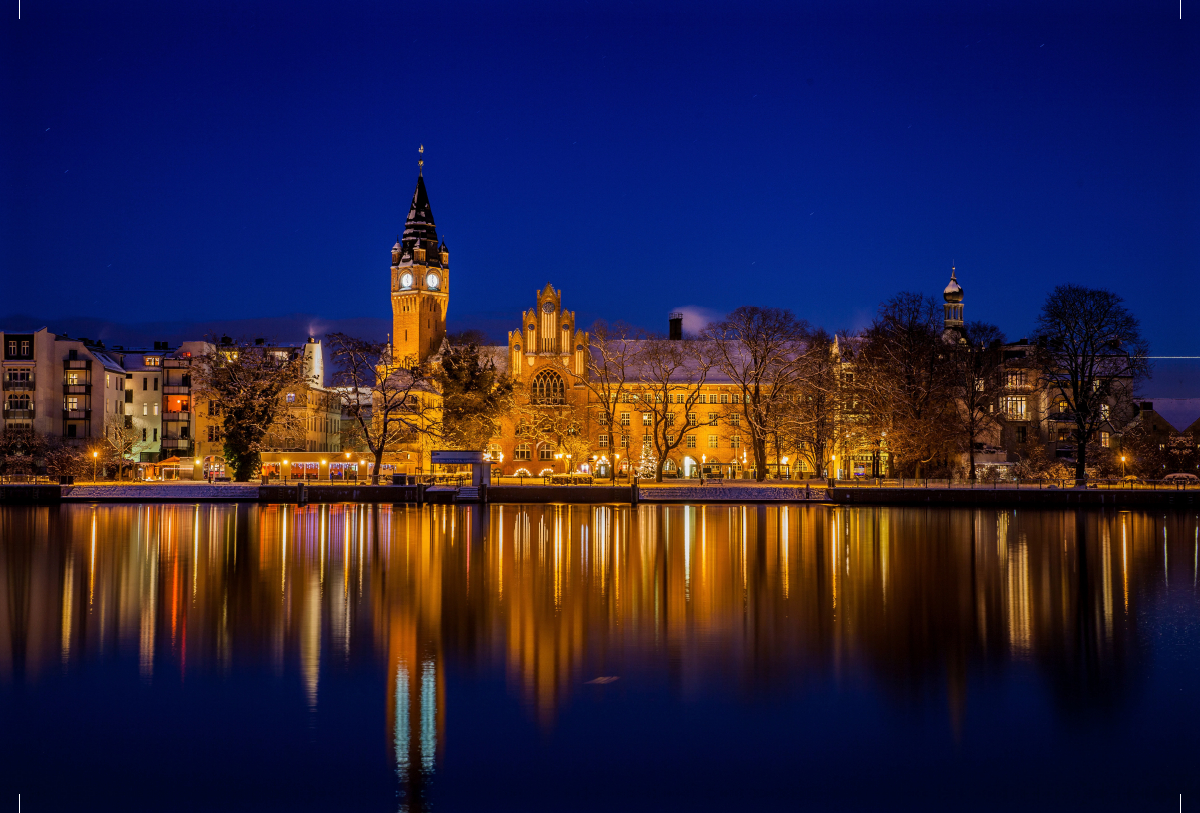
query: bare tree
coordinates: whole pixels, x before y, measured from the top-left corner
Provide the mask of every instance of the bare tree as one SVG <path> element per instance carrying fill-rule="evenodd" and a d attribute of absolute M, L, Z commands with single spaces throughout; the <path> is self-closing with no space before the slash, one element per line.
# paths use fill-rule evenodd
<path fill-rule="evenodd" d="M 655 481 L 662 482 L 664 465 L 668 456 L 684 442 L 689 426 L 696 425 L 689 419 L 699 401 L 701 390 L 716 362 L 709 341 L 692 338 L 674 340 L 656 336 L 642 342 L 636 357 L 638 395 L 643 411 L 652 414 L 652 444 L 655 454 Z"/>
<path fill-rule="evenodd" d="M 939 456 L 948 454 L 951 437 L 946 424 L 954 407 L 949 345 L 942 340 L 940 310 L 932 298 L 909 292 L 902 292 L 881 305 L 877 317 L 863 335 L 862 345 L 854 361 L 852 379 L 846 383 L 858 430 L 880 438 L 885 431 L 889 451 L 900 469 L 918 477 L 922 476 L 925 466 Z"/>
<path fill-rule="evenodd" d="M 533 459 L 550 463 L 558 455 L 569 455 L 568 467 L 583 462 L 591 453 L 589 416 L 587 408 L 574 403 L 554 387 L 547 388 L 527 379 L 514 383 L 512 401 L 517 437 L 530 441 L 532 454 L 537 456 L 543 448 L 550 448 L 552 457 L 548 461 L 538 456 Z"/>
<path fill-rule="evenodd" d="M 781 415 L 779 437 L 784 448 L 806 461 L 810 469 L 819 474 L 824 471 L 837 439 L 841 434 L 843 410 L 840 364 L 835 355 L 833 339 L 824 329 L 816 329 L 806 344 L 803 369 L 800 385 L 791 389 L 791 396 Z"/>
<path fill-rule="evenodd" d="M 286 433 L 299 418 L 284 398 L 285 390 L 307 392 L 308 387 L 319 385 L 318 380 L 306 378 L 303 355 L 298 351 L 245 341 L 236 342 L 224 338 L 214 341 L 193 366 L 194 398 L 209 400 L 211 413 L 216 410 L 221 418 L 225 460 L 232 467 L 236 481 L 247 481 L 259 471 L 262 451 L 267 448 L 266 440 L 269 432 Z"/>
<path fill-rule="evenodd" d="M 704 336 L 713 342 L 713 351 L 717 366 L 740 389 L 741 411 L 749 431 L 756 467 L 756 480 L 765 480 L 767 473 L 767 441 L 778 432 L 783 415 L 802 377 L 805 340 L 809 332 L 808 325 L 786 309 L 743 306 L 730 313 L 725 319 L 706 328 Z"/>
<path fill-rule="evenodd" d="M 1113 409 L 1126 413 L 1135 386 L 1148 372 L 1148 344 L 1141 334 L 1138 320 L 1126 309 L 1120 296 L 1108 290 L 1065 284 L 1056 287 L 1047 298 L 1038 317 L 1036 359 L 1042 384 L 1065 403 L 1067 415 L 1074 421 L 1073 443 L 1076 449 L 1075 476 L 1078 482 L 1086 482 L 1087 446 L 1093 434 L 1103 424 L 1117 419 Z"/>
<path fill-rule="evenodd" d="M 126 464 L 133 461 L 140 454 L 141 448 L 145 444 L 142 439 L 142 429 L 136 427 L 133 417 L 118 413 L 108 413 L 105 418 L 104 439 L 108 458 L 116 462 L 118 480 L 122 477 Z"/>
<path fill-rule="evenodd" d="M 617 404 L 626 400 L 630 393 L 630 386 L 635 377 L 636 358 L 646 333 L 621 321 L 611 324 L 599 319 L 591 327 L 589 352 L 583 375 L 573 375 L 575 384 L 584 386 L 592 402 L 600 405 L 597 420 L 600 432 L 606 435 L 611 448 L 617 448 L 618 428 L 616 422 Z"/>
<path fill-rule="evenodd" d="M 976 321 L 965 325 L 965 343 L 952 345 L 949 355 L 952 379 L 951 388 L 958 408 L 950 412 L 951 426 L 968 455 L 969 461 L 969 480 L 977 480 L 975 447 L 979 439 L 999 426 L 1000 412 L 997 404 L 1004 388 L 1003 371 L 1003 333 L 995 325 Z"/>
<path fill-rule="evenodd" d="M 48 445 L 47 437 L 28 429 L 19 429 L 5 428 L 0 434 L 0 476 L 7 478 L 18 476 L 30 476 L 35 473 L 40 461 L 44 460 Z"/>
<path fill-rule="evenodd" d="M 334 333 L 325 337 L 331 348 L 331 359 L 334 366 L 333 389 L 350 421 L 357 423 L 362 440 L 375 462 L 371 483 L 377 484 L 385 453 L 394 450 L 402 443 L 419 444 L 421 439 L 441 435 L 439 400 L 426 365 L 412 366 L 411 360 L 393 355 L 391 344 L 355 338 L 342 333 Z"/>

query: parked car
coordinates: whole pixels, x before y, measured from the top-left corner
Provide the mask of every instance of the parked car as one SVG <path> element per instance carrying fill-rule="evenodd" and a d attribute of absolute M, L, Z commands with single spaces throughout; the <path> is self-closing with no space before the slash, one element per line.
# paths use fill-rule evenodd
<path fill-rule="evenodd" d="M 1173 473 L 1164 476 L 1163 481 L 1167 483 L 1174 483 L 1193 484 L 1200 483 L 1200 477 L 1194 474 L 1188 473 Z"/>

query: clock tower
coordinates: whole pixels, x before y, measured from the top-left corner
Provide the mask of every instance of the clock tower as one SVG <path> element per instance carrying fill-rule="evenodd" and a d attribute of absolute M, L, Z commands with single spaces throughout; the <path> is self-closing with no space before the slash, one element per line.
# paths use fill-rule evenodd
<path fill-rule="evenodd" d="M 445 325 L 448 306 L 449 262 L 448 248 L 444 242 L 439 242 L 424 181 L 423 182 L 423 159 L 403 233 L 392 248 L 391 293 L 393 316 L 392 344 L 397 358 L 410 358 L 417 362 L 423 362 L 439 350 L 446 333 Z"/>

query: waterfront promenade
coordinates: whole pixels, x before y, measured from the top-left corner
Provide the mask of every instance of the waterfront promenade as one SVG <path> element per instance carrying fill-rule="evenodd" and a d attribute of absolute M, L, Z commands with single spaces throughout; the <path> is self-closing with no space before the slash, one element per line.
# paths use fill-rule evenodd
<path fill-rule="evenodd" d="M 257 484 L 181 481 L 165 483 L 88 483 L 66 486 L 46 484 L 0 484 L 0 504 L 191 502 L 454 504 L 468 503 L 673 504 L 814 503 L 853 505 L 1080 507 L 1200 507 L 1200 485 L 1131 485 L 1076 488 L 1050 483 L 1012 484 L 970 484 L 918 480 L 847 483 L 818 480 L 753 482 L 743 480 L 701 484 L 692 480 L 663 483 L 554 485 L 540 482 L 494 485 L 482 490 L 453 484 L 409 485 L 382 485 L 300 482 Z"/>

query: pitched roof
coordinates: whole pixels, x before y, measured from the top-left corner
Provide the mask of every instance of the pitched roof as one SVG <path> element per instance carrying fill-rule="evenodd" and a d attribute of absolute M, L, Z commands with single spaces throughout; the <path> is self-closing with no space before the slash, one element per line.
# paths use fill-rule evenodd
<path fill-rule="evenodd" d="M 419 239 L 423 247 L 431 250 L 438 245 L 438 238 L 429 200 L 422 176 L 419 174 L 401 240 L 402 246 L 406 253 L 410 252 Z"/>
<path fill-rule="evenodd" d="M 1200 398 L 1147 398 L 1153 405 L 1154 412 L 1164 419 L 1178 432 L 1184 432 L 1200 419 Z"/>

